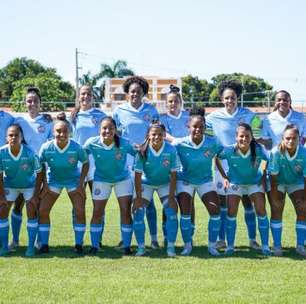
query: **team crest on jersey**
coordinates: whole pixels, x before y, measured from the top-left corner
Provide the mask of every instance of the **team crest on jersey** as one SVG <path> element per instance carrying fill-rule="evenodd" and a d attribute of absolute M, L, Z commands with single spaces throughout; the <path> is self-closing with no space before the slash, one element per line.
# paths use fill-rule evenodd
<path fill-rule="evenodd" d="M 91 119 L 93 124 L 95 124 L 95 126 L 98 122 L 98 121 L 95 117 L 91 117 L 93 118 Z"/>
<path fill-rule="evenodd" d="M 74 157 L 70 157 L 69 156 L 68 161 L 70 164 L 75 164 L 76 163 L 76 159 Z"/>
<path fill-rule="evenodd" d="M 151 118 L 149 114 L 145 114 L 143 117 L 144 120 L 149 122 L 150 120 L 151 122 Z"/>
<path fill-rule="evenodd" d="M 239 186 L 234 184 L 231 186 L 232 190 L 237 191 L 239 188 Z"/>
<path fill-rule="evenodd" d="M 122 154 L 119 152 L 118 151 L 115 155 L 116 160 L 121 160 L 122 158 Z"/>
<path fill-rule="evenodd" d="M 204 156 L 207 157 L 209 157 L 211 154 L 212 153 L 208 150 L 204 152 Z"/>
<path fill-rule="evenodd" d="M 23 164 L 20 166 L 23 171 L 24 169 L 24 171 L 28 169 L 29 167 L 29 165 L 25 163 L 26 164 Z"/>
<path fill-rule="evenodd" d="M 94 191 L 95 196 L 96 195 L 100 195 L 101 194 L 101 190 L 98 188 L 97 187 Z"/>
<path fill-rule="evenodd" d="M 45 131 L 45 127 L 43 125 L 39 125 L 37 129 L 39 133 L 44 133 Z"/>
<path fill-rule="evenodd" d="M 167 159 L 164 159 L 162 163 L 164 167 L 168 167 L 170 163 L 171 162 Z"/>
<path fill-rule="evenodd" d="M 302 170 L 302 166 L 297 164 L 296 166 L 295 164 L 295 171 L 297 172 L 301 172 Z"/>

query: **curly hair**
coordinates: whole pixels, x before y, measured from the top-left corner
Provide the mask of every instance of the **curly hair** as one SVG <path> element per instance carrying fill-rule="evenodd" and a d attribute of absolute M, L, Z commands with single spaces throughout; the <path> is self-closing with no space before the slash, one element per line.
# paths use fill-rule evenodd
<path fill-rule="evenodd" d="M 123 84 L 123 89 L 126 94 L 129 92 L 129 88 L 132 84 L 136 83 L 140 85 L 143 91 L 144 95 L 147 95 L 149 89 L 149 85 L 147 81 L 147 80 L 142 77 L 138 76 L 132 76 L 128 78 L 127 78 Z"/>
<path fill-rule="evenodd" d="M 238 98 L 239 98 L 242 92 L 243 87 L 240 81 L 232 80 L 226 80 L 221 82 L 218 87 L 218 93 L 221 98 L 223 94 L 226 89 L 230 89 L 234 91 L 236 93 L 237 97 Z"/>

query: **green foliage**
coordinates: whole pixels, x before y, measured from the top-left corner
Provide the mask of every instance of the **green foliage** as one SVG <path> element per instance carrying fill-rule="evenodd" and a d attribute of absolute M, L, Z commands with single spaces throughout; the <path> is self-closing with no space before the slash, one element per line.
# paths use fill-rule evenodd
<path fill-rule="evenodd" d="M 201 80 L 197 77 L 195 77 L 191 75 L 186 75 L 188 76 L 182 77 L 182 95 L 184 100 L 189 101 L 196 101 L 194 102 L 206 101 L 208 98 L 210 90 L 211 89 L 209 83 L 205 80 Z"/>

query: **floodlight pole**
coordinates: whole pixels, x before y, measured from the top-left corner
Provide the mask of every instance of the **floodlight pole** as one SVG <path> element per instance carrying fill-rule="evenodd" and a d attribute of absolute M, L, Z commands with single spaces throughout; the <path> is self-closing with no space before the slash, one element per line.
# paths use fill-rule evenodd
<path fill-rule="evenodd" d="M 76 93 L 75 106 L 78 106 L 79 89 L 79 68 L 80 68 L 78 64 L 78 55 L 79 53 L 77 47 L 75 50 L 75 77 Z"/>

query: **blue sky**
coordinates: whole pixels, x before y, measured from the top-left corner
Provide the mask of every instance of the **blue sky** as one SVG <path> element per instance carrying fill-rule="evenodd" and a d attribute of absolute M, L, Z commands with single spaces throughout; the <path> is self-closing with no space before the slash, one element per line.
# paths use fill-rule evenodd
<path fill-rule="evenodd" d="M 139 74 L 175 77 L 191 74 L 208 80 L 216 74 L 238 72 L 246 73 L 263 78 L 272 84 L 275 89 L 286 89 L 291 92 L 294 99 L 306 100 L 306 1 L 301 0 L 281 1 L 268 0 L 246 1 L 234 1 L 217 0 L 213 1 L 197 0 L 183 1 L 179 0 L 131 1 L 118 0 L 114 1 L 95 0 L 79 1 L 38 1 L 30 0 L 24 1 L 6 0 L 1 5 L 1 20 L 0 67 L 4 67 L 12 58 L 24 56 L 40 61 L 44 65 L 54 67 L 64 79 L 73 82 L 75 78 L 75 61 L 74 52 L 76 47 L 86 55 L 80 55 L 81 73 L 89 70 L 96 72 L 101 62 L 110 63 L 118 59 L 127 60 L 130 67 Z"/>

